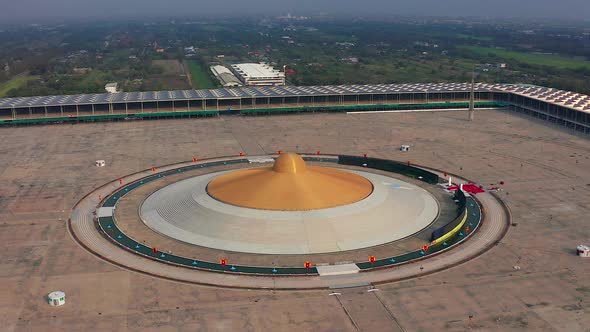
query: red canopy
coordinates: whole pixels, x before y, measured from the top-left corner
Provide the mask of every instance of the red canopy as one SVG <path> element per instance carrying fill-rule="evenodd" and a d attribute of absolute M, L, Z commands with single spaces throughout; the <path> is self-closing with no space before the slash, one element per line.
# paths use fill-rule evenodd
<path fill-rule="evenodd" d="M 484 190 L 477 185 L 475 184 L 464 184 L 463 186 L 463 190 L 468 193 L 473 194 L 482 193 L 486 191 Z M 460 187 L 456 185 L 446 188 L 449 190 L 458 190 L 459 188 Z"/>

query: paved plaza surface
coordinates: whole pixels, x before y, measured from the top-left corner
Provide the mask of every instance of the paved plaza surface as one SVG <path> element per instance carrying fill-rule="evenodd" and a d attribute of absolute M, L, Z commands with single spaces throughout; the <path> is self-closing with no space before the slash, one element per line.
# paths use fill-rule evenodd
<path fill-rule="evenodd" d="M 220 330 L 225 331 L 345 331 L 508 330 L 587 331 L 590 324 L 590 260 L 575 257 L 575 246 L 590 242 L 588 222 L 590 191 L 590 140 L 541 123 L 502 111 L 479 111 L 474 122 L 467 122 L 467 112 L 356 114 L 318 114 L 263 117 L 239 117 L 27 127 L 0 129 L 0 240 L 4 248 L 0 268 L 0 330 L 15 331 L 41 330 L 168 331 Z M 173 282 L 128 271 L 109 264 L 86 252 L 69 237 L 66 225 L 72 206 L 88 192 L 118 177 L 152 167 L 186 160 L 237 154 L 268 154 L 277 150 L 367 155 L 433 166 L 477 181 L 487 187 L 505 180 L 499 195 L 511 209 L 513 226 L 497 246 L 475 259 L 448 270 L 405 281 L 376 285 L 377 291 L 368 292 L 369 287 L 307 291 L 278 291 L 216 288 Z M 54 290 L 66 291 L 66 306 L 55 308 L 47 306 L 44 296 Z M 106 159 L 106 168 L 95 168 L 94 160 Z M 398 152 L 400 144 L 411 144 L 410 152 Z"/>
<path fill-rule="evenodd" d="M 308 254 L 350 251 L 389 243 L 412 235 L 431 225 L 438 216 L 438 203 L 430 193 L 420 187 L 392 178 L 368 172 L 350 171 L 351 175 L 362 176 L 372 194 L 359 201 L 342 206 L 306 211 L 273 211 L 239 207 L 221 202 L 207 194 L 207 187 L 211 180 L 221 175 L 214 173 L 183 180 L 157 190 L 145 199 L 139 208 L 142 221 L 156 232 L 190 244 L 223 250 L 261 254 Z M 400 188 L 391 188 L 392 183 L 397 184 Z"/>
<path fill-rule="evenodd" d="M 372 169 L 361 168 L 364 170 L 387 176 L 394 180 L 396 177 L 430 192 L 436 199 L 439 205 L 439 215 L 433 223 L 426 228 L 406 238 L 379 246 L 342 252 L 307 255 L 267 255 L 232 252 L 188 244 L 157 233 L 147 226 L 140 218 L 139 214 L 141 203 L 152 193 L 158 189 L 185 179 L 213 172 L 225 171 L 242 167 L 256 167 L 249 164 L 239 164 L 235 165 L 224 165 L 171 175 L 153 182 L 145 184 L 125 195 L 118 201 L 115 213 L 118 227 L 124 231 L 130 237 L 165 251 L 170 251 L 175 254 L 187 257 L 198 257 L 211 261 L 217 261 L 221 259 L 231 257 L 231 264 L 241 264 L 253 266 L 289 266 L 294 267 L 303 266 L 306 261 L 312 260 L 314 264 L 326 264 L 338 262 L 366 262 L 369 256 L 384 257 L 399 255 L 415 250 L 430 242 L 433 230 L 446 224 L 457 216 L 456 205 L 452 200 L 452 195 L 444 192 L 440 186 L 413 179 L 389 172 Z M 352 166 L 338 165 L 342 169 L 354 170 L 359 169 Z M 314 165 L 333 166 L 333 163 L 309 163 Z"/>

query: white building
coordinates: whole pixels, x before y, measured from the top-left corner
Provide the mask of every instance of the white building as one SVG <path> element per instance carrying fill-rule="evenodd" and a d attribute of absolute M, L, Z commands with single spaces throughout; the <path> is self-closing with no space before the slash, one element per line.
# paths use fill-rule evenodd
<path fill-rule="evenodd" d="M 210 67 L 210 69 L 214 75 L 218 80 L 224 87 L 233 87 L 242 86 L 241 82 L 229 69 L 224 66 L 219 65 L 215 65 Z"/>
<path fill-rule="evenodd" d="M 62 291 L 55 291 L 48 294 L 47 298 L 49 305 L 54 306 L 60 306 L 65 304 L 65 293 Z"/>
<path fill-rule="evenodd" d="M 285 85 L 285 74 L 282 72 L 275 69 L 270 65 L 262 63 L 244 63 L 240 64 L 234 64 L 230 66 L 233 72 L 244 85 L 257 86 L 270 86 Z"/>
<path fill-rule="evenodd" d="M 105 88 L 106 92 L 111 93 L 115 93 L 119 92 L 118 89 L 118 83 L 109 83 L 105 85 Z"/>

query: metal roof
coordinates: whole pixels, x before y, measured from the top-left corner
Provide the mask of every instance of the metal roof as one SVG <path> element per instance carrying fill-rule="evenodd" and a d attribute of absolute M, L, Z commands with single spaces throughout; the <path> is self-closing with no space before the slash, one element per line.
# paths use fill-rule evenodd
<path fill-rule="evenodd" d="M 129 92 L 94 94 L 46 96 L 7 98 L 0 98 L 0 108 L 34 107 L 116 103 L 135 102 L 143 102 L 214 99 L 228 99 L 258 97 L 285 97 L 308 96 L 338 95 L 376 94 L 455 92 L 467 92 L 470 88 L 470 83 L 414 83 L 410 84 L 347 85 L 309 86 L 280 86 L 258 87 L 253 86 L 204 90 L 149 91 L 145 92 Z M 504 91 L 511 85 L 477 83 L 475 87 L 477 92 Z"/>
<path fill-rule="evenodd" d="M 0 98 L 0 108 L 16 108 L 94 104 L 169 101 L 215 99 L 229 99 L 259 97 L 285 97 L 372 94 L 420 93 L 455 92 L 468 92 L 470 88 L 470 83 L 412 83 L 406 84 L 350 85 L 306 86 L 280 86 L 258 87 L 252 86 L 206 90 L 192 90 L 129 92 L 93 94 Z M 477 83 L 474 88 L 478 92 L 508 92 L 584 112 L 590 112 L 590 96 L 568 91 L 532 85 L 508 84 L 493 84 Z"/>
<path fill-rule="evenodd" d="M 244 78 L 247 79 L 277 79 L 284 78 L 284 73 L 275 69 L 271 66 L 267 64 L 261 63 L 242 63 L 238 64 L 232 64 L 231 66 L 234 70 L 236 72 Z"/>
<path fill-rule="evenodd" d="M 503 91 L 509 92 L 534 99 L 565 107 L 584 112 L 590 113 L 590 96 L 574 92 L 532 85 L 502 85 L 499 89 Z"/>

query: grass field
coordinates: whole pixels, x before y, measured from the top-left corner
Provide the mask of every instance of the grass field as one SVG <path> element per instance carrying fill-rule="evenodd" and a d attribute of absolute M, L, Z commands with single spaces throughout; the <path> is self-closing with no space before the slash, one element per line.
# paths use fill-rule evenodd
<path fill-rule="evenodd" d="M 554 67 L 562 69 L 574 69 L 583 68 L 590 69 L 590 61 L 582 61 L 558 56 L 538 54 L 514 51 L 510 51 L 498 48 L 474 46 L 459 46 L 459 48 L 469 51 L 481 56 L 487 56 L 491 54 L 497 57 L 508 60 L 515 60 L 532 65 L 540 65 Z"/>
<path fill-rule="evenodd" d="M 206 67 L 202 66 L 199 62 L 195 61 L 188 61 L 189 68 L 192 79 L 193 87 L 196 89 L 208 89 L 217 88 L 218 86 L 212 79 L 211 74 L 210 76 Z"/>
<path fill-rule="evenodd" d="M 25 85 L 26 83 L 30 81 L 39 79 L 39 76 L 24 75 L 20 75 L 15 77 L 9 81 L 0 85 L 0 97 L 5 97 L 9 91 L 13 90 Z"/>

